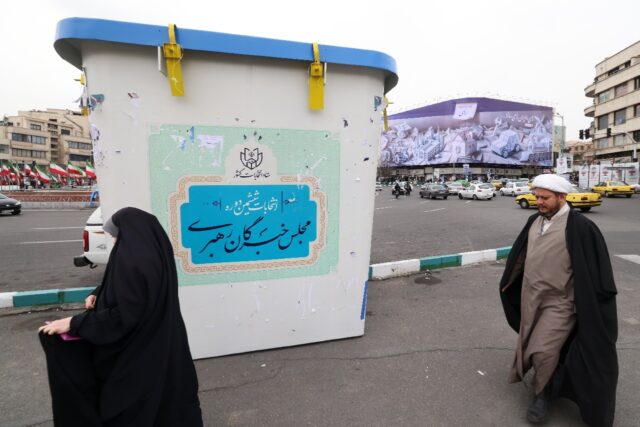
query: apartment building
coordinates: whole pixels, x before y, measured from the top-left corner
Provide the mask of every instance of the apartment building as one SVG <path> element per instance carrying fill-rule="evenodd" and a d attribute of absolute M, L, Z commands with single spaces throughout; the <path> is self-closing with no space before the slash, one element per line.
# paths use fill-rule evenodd
<path fill-rule="evenodd" d="M 565 153 L 569 154 L 573 160 L 573 164 L 580 165 L 591 160 L 593 156 L 593 152 L 592 148 L 593 144 L 591 140 L 583 141 L 585 140 L 571 140 L 566 142 L 565 147 Z"/>
<path fill-rule="evenodd" d="M 640 40 L 630 46 L 605 59 L 596 65 L 594 82 L 585 88 L 585 95 L 593 99 L 592 104 L 584 110 L 585 116 L 593 118 L 589 132 L 593 143 L 590 151 L 584 154 L 585 160 L 591 161 L 607 159 L 612 161 L 621 162 L 637 161 L 640 144 Z"/>
<path fill-rule="evenodd" d="M 92 148 L 87 117 L 70 110 L 48 109 L 44 111 L 35 110 L 27 111 L 20 111 L 14 116 L 5 116 L 0 123 L 0 159 L 7 160 L 20 164 L 34 162 L 39 165 L 48 166 L 51 161 L 64 165 L 71 161 L 76 165 L 83 166 L 92 159 Z"/>

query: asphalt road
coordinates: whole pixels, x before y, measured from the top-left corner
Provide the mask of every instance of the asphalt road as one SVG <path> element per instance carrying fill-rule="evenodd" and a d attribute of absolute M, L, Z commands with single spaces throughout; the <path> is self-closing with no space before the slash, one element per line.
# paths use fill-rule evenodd
<path fill-rule="evenodd" d="M 376 196 L 371 257 L 371 264 L 383 262 L 511 246 L 529 216 L 535 213 L 536 209 L 521 209 L 510 196 L 498 196 L 489 201 L 460 200 L 456 197 L 433 200 L 421 199 L 417 191 L 413 191 L 409 197 L 401 196 L 397 199 L 391 195 L 391 187 L 386 187 Z M 596 207 L 584 214 L 598 225 L 606 240 L 612 258 L 617 255 L 640 254 L 640 195 L 635 195 L 631 198 L 606 198 L 601 207 Z"/>
<path fill-rule="evenodd" d="M 73 257 L 82 254 L 82 234 L 85 223 L 92 211 L 91 209 L 73 210 L 53 210 L 23 209 L 22 214 L 17 216 L 6 214 L 0 215 L 0 258 L 2 265 L 0 276 L 0 292 L 82 287 L 99 284 L 105 267 L 93 269 L 88 267 L 78 268 L 73 265 Z"/>
<path fill-rule="evenodd" d="M 421 199 L 415 190 L 410 197 L 401 196 L 397 199 L 390 194 L 390 188 L 376 193 L 371 256 L 371 264 L 409 259 L 510 246 L 529 215 L 535 213 L 534 209 L 523 210 L 515 204 L 514 198 L 498 196 L 490 201 L 460 200 L 456 197 L 434 200 Z M 95 269 L 74 267 L 72 258 L 82 253 L 82 229 L 92 210 L 79 210 L 24 210 L 20 216 L 0 215 L 0 258 L 2 265 L 0 276 L 0 292 L 93 286 L 99 283 L 104 272 L 104 265 Z M 605 198 L 603 205 L 585 214 L 599 226 L 605 237 L 612 255 L 640 254 L 640 194 L 630 198 Z"/>

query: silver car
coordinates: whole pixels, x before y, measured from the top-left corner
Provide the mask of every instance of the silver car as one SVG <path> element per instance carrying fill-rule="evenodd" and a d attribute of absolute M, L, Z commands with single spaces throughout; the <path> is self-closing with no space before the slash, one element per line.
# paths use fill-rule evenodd
<path fill-rule="evenodd" d="M 462 184 L 458 183 L 451 183 L 446 185 L 448 193 L 451 194 L 459 194 L 460 191 L 464 188 Z"/>

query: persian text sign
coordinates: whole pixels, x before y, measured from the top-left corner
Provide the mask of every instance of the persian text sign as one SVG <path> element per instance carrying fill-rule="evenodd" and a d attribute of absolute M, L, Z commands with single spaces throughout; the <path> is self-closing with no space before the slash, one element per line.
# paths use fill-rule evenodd
<path fill-rule="evenodd" d="M 324 214 L 325 202 L 324 194 L 318 191 L 315 179 L 307 177 L 300 181 L 293 177 L 282 177 L 283 184 L 261 184 L 243 185 L 223 184 L 218 177 L 186 177 L 181 180 L 178 192 L 170 198 L 170 211 L 178 224 L 171 237 L 185 271 L 193 272 L 250 270 L 270 268 L 300 266 L 314 263 L 318 256 L 318 252 L 324 245 L 326 231 Z"/>
<path fill-rule="evenodd" d="M 305 185 L 203 185 L 189 187 L 189 201 L 181 206 L 180 210 L 182 246 L 191 250 L 191 263 L 199 264 L 271 260 L 287 258 L 304 258 L 309 256 L 310 244 L 317 238 L 317 204 L 310 199 L 309 187 Z"/>

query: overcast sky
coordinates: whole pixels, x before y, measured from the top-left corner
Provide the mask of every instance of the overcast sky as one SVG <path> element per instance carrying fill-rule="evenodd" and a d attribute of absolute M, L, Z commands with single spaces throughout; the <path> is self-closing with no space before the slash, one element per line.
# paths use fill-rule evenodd
<path fill-rule="evenodd" d="M 469 96 L 484 96 L 552 106 L 564 117 L 568 140 L 577 138 L 578 129 L 587 127 L 590 122 L 582 113 L 591 101 L 584 94 L 584 88 L 594 80 L 596 63 L 639 40 L 638 22 L 640 0 L 544 0 L 528 1 L 508 0 L 407 1 L 351 0 L 312 2 L 296 0 L 240 0 L 218 1 L 188 0 L 173 1 L 157 0 L 20 0 L 3 3 L 1 32 L 4 55 L 0 67 L 0 114 L 14 115 L 19 110 L 78 107 L 73 103 L 82 90 L 74 80 L 80 72 L 59 57 L 52 46 L 57 22 L 66 17 L 88 17 L 163 25 L 174 22 L 178 27 L 334 45 L 383 51 L 394 57 L 398 64 L 399 84 L 387 95 L 394 104 L 391 111 L 400 111 L 445 100 Z"/>

